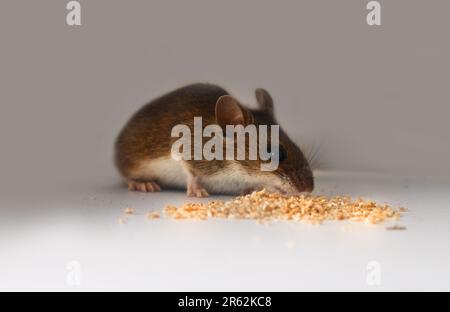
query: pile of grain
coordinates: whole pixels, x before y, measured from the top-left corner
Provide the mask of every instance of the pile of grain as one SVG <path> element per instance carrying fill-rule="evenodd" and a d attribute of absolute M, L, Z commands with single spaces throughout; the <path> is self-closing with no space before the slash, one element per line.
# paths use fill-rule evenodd
<path fill-rule="evenodd" d="M 397 210 L 386 204 L 380 204 L 373 201 L 369 201 L 361 199 L 354 200 L 347 196 L 337 196 L 330 198 L 322 196 L 307 195 L 287 196 L 276 193 L 271 193 L 263 190 L 244 196 L 238 197 L 229 201 L 211 201 L 205 204 L 199 203 L 189 203 L 178 208 L 174 206 L 169 206 L 165 207 L 164 211 L 167 216 L 176 219 L 197 219 L 204 220 L 211 218 L 255 219 L 259 221 L 285 220 L 304 221 L 311 223 L 321 223 L 327 220 L 338 220 L 365 221 L 375 224 L 388 220 L 398 220 L 401 212 L 407 211 L 402 208 Z"/>

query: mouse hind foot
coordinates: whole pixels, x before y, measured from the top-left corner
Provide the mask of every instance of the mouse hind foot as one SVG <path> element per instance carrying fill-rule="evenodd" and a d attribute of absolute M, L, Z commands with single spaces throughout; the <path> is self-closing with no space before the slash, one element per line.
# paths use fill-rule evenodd
<path fill-rule="evenodd" d="M 132 191 L 149 192 L 157 192 L 161 191 L 161 186 L 160 188 L 159 184 L 154 181 L 139 181 L 129 180 L 128 182 L 127 180 L 128 190 Z"/>

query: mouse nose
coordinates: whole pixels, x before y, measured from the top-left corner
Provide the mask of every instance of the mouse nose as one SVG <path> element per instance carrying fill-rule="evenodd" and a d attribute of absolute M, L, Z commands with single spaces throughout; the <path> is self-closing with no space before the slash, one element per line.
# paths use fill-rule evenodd
<path fill-rule="evenodd" d="M 314 188 L 310 186 L 307 186 L 304 190 L 304 192 L 311 193 L 312 192 Z"/>
<path fill-rule="evenodd" d="M 313 191 L 314 187 L 314 181 L 312 175 L 294 175 L 292 178 L 292 182 L 294 182 L 295 188 L 296 188 L 298 192 L 306 192 L 310 193 Z"/>
<path fill-rule="evenodd" d="M 314 180 L 312 175 L 306 177 L 303 182 L 304 186 L 304 192 L 306 192 L 311 193 L 314 189 Z"/>

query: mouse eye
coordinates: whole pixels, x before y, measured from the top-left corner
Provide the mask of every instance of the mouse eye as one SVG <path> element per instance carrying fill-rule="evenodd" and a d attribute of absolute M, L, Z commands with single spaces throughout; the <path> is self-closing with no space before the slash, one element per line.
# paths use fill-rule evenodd
<path fill-rule="evenodd" d="M 283 146 L 279 145 L 279 161 L 280 163 L 284 161 L 287 157 L 287 153 Z"/>
<path fill-rule="evenodd" d="M 281 145 L 279 145 L 278 148 L 278 159 L 279 163 L 283 162 L 287 157 L 287 152 L 283 146 Z M 268 150 L 269 151 L 270 151 L 272 155 L 276 155 L 276 150 L 275 152 L 269 142 L 267 146 Z"/>

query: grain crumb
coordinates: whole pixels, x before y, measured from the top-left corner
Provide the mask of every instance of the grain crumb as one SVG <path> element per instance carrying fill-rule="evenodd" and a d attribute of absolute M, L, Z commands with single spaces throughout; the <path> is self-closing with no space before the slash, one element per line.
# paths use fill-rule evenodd
<path fill-rule="evenodd" d="M 212 201 L 205 203 L 188 203 L 178 207 L 170 205 L 164 208 L 164 212 L 166 216 L 176 219 L 190 219 L 205 220 L 209 218 L 242 219 L 254 219 L 261 223 L 276 220 L 302 221 L 314 224 L 319 224 L 325 221 L 335 220 L 339 221 L 346 220 L 358 222 L 367 222 L 373 224 L 378 224 L 388 220 L 395 220 L 399 219 L 402 211 L 393 208 L 387 204 L 380 204 L 376 202 L 362 199 L 362 198 L 353 199 L 349 196 L 341 196 L 329 197 L 313 195 L 301 195 L 289 196 L 276 193 L 271 193 L 265 190 L 256 191 L 248 195 L 237 197 L 229 201 Z"/>
<path fill-rule="evenodd" d="M 128 207 L 124 209 L 124 213 L 128 215 L 134 214 L 134 210 L 135 209 Z"/>
<path fill-rule="evenodd" d="M 157 212 L 150 212 L 147 214 L 147 218 L 150 219 L 156 219 L 160 218 L 160 214 Z"/>
<path fill-rule="evenodd" d="M 406 227 L 405 226 L 393 225 L 395 226 L 387 227 L 386 230 L 391 231 L 397 231 L 406 230 Z"/>

